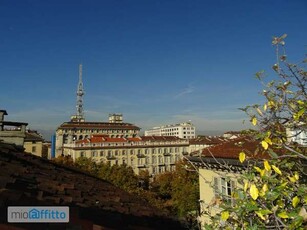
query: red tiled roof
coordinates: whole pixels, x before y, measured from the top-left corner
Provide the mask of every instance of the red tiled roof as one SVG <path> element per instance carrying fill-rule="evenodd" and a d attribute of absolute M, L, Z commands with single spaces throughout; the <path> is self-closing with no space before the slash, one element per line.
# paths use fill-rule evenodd
<path fill-rule="evenodd" d="M 139 137 L 135 137 L 133 138 L 125 138 L 129 141 L 136 142 L 142 141 L 143 140 Z"/>
<path fill-rule="evenodd" d="M 214 145 L 222 143 L 226 141 L 228 141 L 229 140 L 223 137 L 215 136 L 214 137 L 210 136 L 199 136 L 199 137 L 192 139 L 189 140 L 189 143 L 192 144 L 199 144 Z"/>
<path fill-rule="evenodd" d="M 184 140 L 180 138 L 175 136 L 143 136 L 141 137 L 143 141 L 171 141 Z"/>
<path fill-rule="evenodd" d="M 238 159 L 239 154 L 242 150 L 243 151 L 250 157 L 255 158 L 268 158 L 268 154 L 265 152 L 263 148 L 259 148 L 260 151 L 257 155 L 255 154 L 258 147 L 260 147 L 259 141 L 257 141 L 248 137 L 242 137 L 240 138 L 234 139 L 214 146 L 203 149 L 202 154 L 203 155 L 207 157 L 212 157 L 212 155 L 216 158 L 234 159 Z M 264 153 L 262 154 L 258 154 L 260 153 Z"/>

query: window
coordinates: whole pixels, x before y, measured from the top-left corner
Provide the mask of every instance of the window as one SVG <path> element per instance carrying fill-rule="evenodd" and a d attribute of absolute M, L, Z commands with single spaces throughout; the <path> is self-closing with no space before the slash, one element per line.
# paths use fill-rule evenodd
<path fill-rule="evenodd" d="M 215 177 L 214 180 L 214 192 L 216 197 L 220 197 L 224 200 L 226 201 L 233 202 L 232 194 L 234 190 L 235 184 L 235 182 L 227 178 L 223 177 L 217 178 L 219 177 Z"/>
<path fill-rule="evenodd" d="M 97 151 L 93 151 L 91 155 L 93 157 L 97 157 L 98 155 Z"/>
<path fill-rule="evenodd" d="M 159 156 L 159 163 L 163 163 L 163 159 L 162 156 Z"/>
<path fill-rule="evenodd" d="M 80 157 L 85 157 L 85 152 L 81 152 L 80 155 Z"/>
<path fill-rule="evenodd" d="M 103 157 L 104 155 L 104 151 L 100 151 L 100 156 Z"/>
<path fill-rule="evenodd" d="M 156 156 L 153 156 L 152 159 L 152 163 L 155 163 L 153 164 L 157 163 L 156 160 Z"/>
<path fill-rule="evenodd" d="M 36 151 L 36 146 L 32 146 L 32 153 L 35 153 Z"/>

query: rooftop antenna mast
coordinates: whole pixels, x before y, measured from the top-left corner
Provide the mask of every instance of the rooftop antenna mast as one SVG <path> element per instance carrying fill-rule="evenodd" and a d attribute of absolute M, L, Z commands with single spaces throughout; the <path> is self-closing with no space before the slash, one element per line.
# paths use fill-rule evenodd
<path fill-rule="evenodd" d="M 80 64 L 79 67 L 79 79 L 77 91 L 77 106 L 76 104 L 77 112 L 77 119 L 80 121 L 84 121 L 84 117 L 83 104 L 83 98 L 84 92 L 82 78 L 82 64 Z"/>

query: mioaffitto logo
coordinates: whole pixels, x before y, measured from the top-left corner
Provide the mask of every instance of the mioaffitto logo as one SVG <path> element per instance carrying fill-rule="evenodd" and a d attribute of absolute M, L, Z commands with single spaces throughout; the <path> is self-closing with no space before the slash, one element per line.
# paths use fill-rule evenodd
<path fill-rule="evenodd" d="M 9 223 L 68 223 L 69 221 L 69 207 L 65 206 L 39 206 L 35 207 L 17 206 L 12 206 L 8 207 L 8 213 L 7 218 Z"/>

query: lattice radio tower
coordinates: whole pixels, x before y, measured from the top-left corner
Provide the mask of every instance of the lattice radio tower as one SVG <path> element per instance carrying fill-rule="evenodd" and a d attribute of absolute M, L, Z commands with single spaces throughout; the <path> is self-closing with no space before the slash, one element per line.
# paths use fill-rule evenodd
<path fill-rule="evenodd" d="M 84 93 L 82 78 L 82 64 L 80 64 L 79 67 L 79 79 L 77 91 L 77 102 L 76 109 L 77 107 L 77 112 L 76 116 L 79 121 L 84 121 L 83 101 L 83 96 L 85 92 Z"/>

